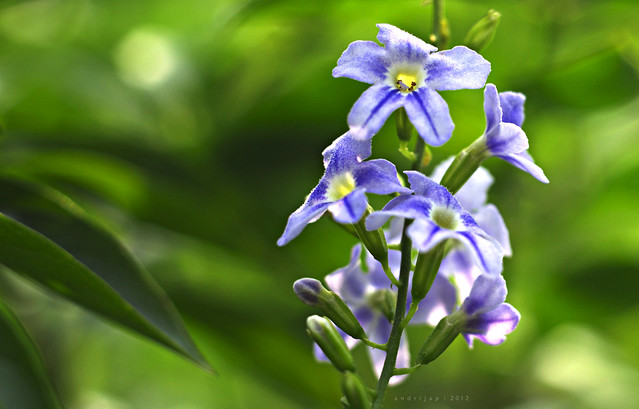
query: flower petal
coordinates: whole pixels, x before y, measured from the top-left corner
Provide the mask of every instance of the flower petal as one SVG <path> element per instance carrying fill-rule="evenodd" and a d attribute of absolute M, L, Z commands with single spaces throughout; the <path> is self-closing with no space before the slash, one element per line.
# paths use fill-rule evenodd
<path fill-rule="evenodd" d="M 401 185 L 397 176 L 397 171 L 395 165 L 388 161 L 382 159 L 378 159 L 361 163 L 353 172 L 357 187 L 364 187 L 368 193 L 383 194 L 388 194 L 398 192 L 404 194 L 411 193 L 411 190 Z"/>
<path fill-rule="evenodd" d="M 428 144 L 434 146 L 441 146 L 451 138 L 454 127 L 454 124 L 451 117 L 447 103 L 437 92 L 426 86 L 422 86 L 413 92 L 409 93 L 404 104 L 407 114 L 411 122 L 415 127 L 418 133 L 424 140 Z"/>
<path fill-rule="evenodd" d="M 363 140 L 354 138 L 348 131 L 334 141 L 322 152 L 324 165 L 326 168 L 336 151 L 350 150 L 356 158 L 360 162 L 371 156 L 371 140 Z"/>
<path fill-rule="evenodd" d="M 549 181 L 540 167 L 534 163 L 532 157 L 525 151 L 517 153 L 508 155 L 498 155 L 496 156 L 508 162 L 522 170 L 528 173 L 536 179 L 543 183 L 549 183 Z"/>
<path fill-rule="evenodd" d="M 361 219 L 367 208 L 367 201 L 364 188 L 357 188 L 346 196 L 339 200 L 330 204 L 328 208 L 336 222 L 344 224 L 352 224 L 356 223 Z"/>
<path fill-rule="evenodd" d="M 461 307 L 469 317 L 477 316 L 493 310 L 505 301 L 507 293 L 506 283 L 504 279 L 501 275 L 491 275 L 483 274 L 478 277 L 474 283 L 469 296 L 464 301 Z"/>
<path fill-rule="evenodd" d="M 477 266 L 469 252 L 465 247 L 457 247 L 452 250 L 444 257 L 439 272 L 444 276 L 453 280 L 457 289 L 457 293 L 458 299 L 464 300 L 470 294 L 474 281 L 481 275 L 481 271 Z"/>
<path fill-rule="evenodd" d="M 486 145 L 488 149 L 493 156 L 502 155 L 507 155 L 521 152 L 526 150 L 529 146 L 527 137 L 524 131 L 519 127 L 511 123 L 502 122 L 488 131 L 486 134 Z"/>
<path fill-rule="evenodd" d="M 485 133 L 487 133 L 491 130 L 501 122 L 502 122 L 502 115 L 503 115 L 497 90 L 494 84 L 486 84 L 484 92 L 484 110 L 486 118 L 486 128 Z"/>
<path fill-rule="evenodd" d="M 525 96 L 521 93 L 507 91 L 499 93 L 500 106 L 503 113 L 502 118 L 502 122 L 512 123 L 521 127 L 524 120 L 524 108 Z"/>
<path fill-rule="evenodd" d="M 387 51 L 376 43 L 372 41 L 356 41 L 351 43 L 338 60 L 337 65 L 332 71 L 333 77 L 347 77 L 359 81 L 371 84 L 384 80 L 389 65 Z"/>
<path fill-rule="evenodd" d="M 389 115 L 404 103 L 404 97 L 399 90 L 395 89 L 384 83 L 378 83 L 367 89 L 354 104 L 348 116 L 348 122 L 351 134 L 357 139 L 370 139 L 383 125 Z"/>
<path fill-rule="evenodd" d="M 328 209 L 331 204 L 330 202 L 321 202 L 313 204 L 309 204 L 308 201 L 300 207 L 300 208 L 290 215 L 284 232 L 277 242 L 278 246 L 283 246 L 299 235 L 306 225 L 315 221 Z"/>
<path fill-rule="evenodd" d="M 521 316 L 519 312 L 508 303 L 503 303 L 493 310 L 472 319 L 467 322 L 464 330 L 464 336 L 471 347 L 474 337 L 485 343 L 491 345 L 497 345 L 501 343 L 505 340 L 507 334 L 511 333 L 517 326 Z"/>
<path fill-rule="evenodd" d="M 436 204 L 443 206 L 459 208 L 459 204 L 455 201 L 453 197 L 446 188 L 440 185 L 420 172 L 416 171 L 405 171 L 412 190 L 417 195 L 424 196 L 431 200 Z"/>
<path fill-rule="evenodd" d="M 348 304 L 356 304 L 363 297 L 367 282 L 367 277 L 362 273 L 360 260 L 361 250 L 361 245 L 356 245 L 352 248 L 350 261 L 348 265 L 337 270 L 328 275 L 324 279 L 329 289 L 337 294 Z"/>
<path fill-rule="evenodd" d="M 468 180 L 459 190 L 454 196 L 464 209 L 471 212 L 481 208 L 487 202 L 487 192 L 494 181 L 493 176 L 484 167 L 479 167 Z M 431 178 L 434 182 L 439 183 L 446 171 L 453 161 L 454 157 L 450 157 L 437 165 L 433 171 Z"/>
<path fill-rule="evenodd" d="M 377 38 L 385 47 L 389 55 L 393 61 L 410 62 L 421 62 L 426 60 L 431 52 L 437 51 L 437 48 L 429 44 L 407 32 L 389 24 L 377 24 L 379 31 Z"/>
<path fill-rule="evenodd" d="M 494 179 L 490 173 L 485 168 L 479 167 L 470 178 L 459 190 L 455 195 L 455 197 L 465 210 L 472 212 L 483 207 L 487 200 L 487 192 L 489 188 L 493 183 Z"/>
<path fill-rule="evenodd" d="M 412 324 L 426 323 L 434 327 L 444 317 L 452 313 L 457 300 L 457 296 L 456 289 L 446 277 L 441 274 L 437 274 L 434 280 L 431 288 L 425 298 L 419 302 L 419 306 L 417 311 L 411 320 Z"/>
<path fill-rule="evenodd" d="M 497 275 L 501 273 L 503 268 L 502 266 L 503 252 L 500 245 L 496 240 L 482 232 L 478 227 L 475 232 L 464 231 L 460 231 L 455 238 L 464 244 L 481 270 L 486 274 Z"/>
<path fill-rule="evenodd" d="M 368 267 L 368 273 L 362 273 L 367 279 L 370 285 L 373 289 L 389 289 L 389 280 L 380 262 L 378 261 L 367 251 L 366 254 L 366 264 Z M 399 275 L 401 256 L 401 252 L 397 250 L 388 250 L 389 266 L 394 276 L 398 279 Z"/>
<path fill-rule="evenodd" d="M 385 224 L 388 219 L 394 216 L 404 218 L 415 219 L 428 216 L 432 204 L 430 200 L 421 196 L 415 196 L 403 195 L 393 199 L 380 211 L 374 212 L 367 217 L 366 222 L 366 226 L 367 230 L 376 230 Z"/>
<path fill-rule="evenodd" d="M 440 90 L 476 89 L 483 87 L 490 72 L 491 68 L 490 63 L 480 55 L 474 51 L 464 46 L 457 46 L 452 49 L 431 54 L 428 59 L 425 67 L 428 74 L 426 81 L 429 87 Z"/>
<path fill-rule="evenodd" d="M 501 247 L 505 256 L 512 256 L 512 251 L 509 238 L 509 233 L 504 221 L 496 206 L 489 204 L 476 211 L 473 216 L 478 225 L 490 236 L 497 240 Z"/>
<path fill-rule="evenodd" d="M 408 234 L 412 241 L 414 247 L 418 249 L 421 253 L 427 252 L 446 239 L 457 238 L 457 232 L 441 228 L 429 219 L 421 219 L 417 219 L 408 227 Z"/>

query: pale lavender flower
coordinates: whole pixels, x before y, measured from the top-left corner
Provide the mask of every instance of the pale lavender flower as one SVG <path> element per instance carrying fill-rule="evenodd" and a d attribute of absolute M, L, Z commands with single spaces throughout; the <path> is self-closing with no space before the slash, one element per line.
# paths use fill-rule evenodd
<path fill-rule="evenodd" d="M 426 143 L 435 146 L 443 145 L 451 136 L 454 127 L 446 101 L 436 92 L 444 90 L 474 89 L 483 87 L 490 70 L 490 63 L 475 52 L 463 46 L 435 53 L 437 48 L 402 30 L 389 24 L 378 24 L 379 32 L 376 38 L 385 46 L 383 47 L 372 41 L 355 41 L 344 51 L 333 70 L 333 77 L 346 77 L 373 85 L 355 102 L 348 116 L 348 123 L 354 136 L 360 139 L 370 139 L 382 126 L 390 114 L 400 107 L 404 107 L 410 120 Z"/>
<path fill-rule="evenodd" d="M 536 165 L 527 150 L 529 146 L 527 136 L 521 128 L 524 118 L 524 107 L 525 97 L 522 93 L 508 92 L 502 92 L 498 94 L 496 87 L 492 84 L 487 84 L 484 93 L 484 109 L 486 117 L 486 129 L 484 133 L 486 148 L 491 156 L 499 157 L 531 175 L 538 180 L 544 183 L 549 182 L 542 169 Z"/>
<path fill-rule="evenodd" d="M 361 141 L 356 141 L 347 136 L 342 136 L 335 142 L 325 154 L 326 171 L 316 187 L 312 191 L 302 206 L 295 211 L 289 218 L 284 232 L 277 242 L 280 246 L 284 245 L 294 238 L 305 228 L 307 224 L 315 221 L 328 210 L 337 222 L 345 224 L 357 223 L 365 213 L 368 203 L 365 193 L 388 194 L 397 192 L 406 193 L 411 191 L 400 184 L 395 166 L 387 160 L 380 159 L 362 162 L 361 158 L 366 155 L 366 148 L 362 146 Z"/>
<path fill-rule="evenodd" d="M 470 294 L 463 302 L 460 310 L 465 316 L 459 329 L 471 348 L 475 338 L 489 345 L 497 345 L 503 342 L 508 334 L 516 328 L 520 319 L 520 313 L 509 304 L 504 302 L 507 294 L 506 283 L 501 275 L 491 276 L 485 274 L 478 277 L 474 283 Z"/>
<path fill-rule="evenodd" d="M 503 219 L 495 205 L 486 203 L 488 190 L 494 181 L 492 176 L 485 168 L 480 167 L 454 196 L 464 209 L 468 211 L 482 229 L 499 243 L 505 256 L 511 256 L 512 254 L 508 230 Z M 458 297 L 462 300 L 468 296 L 474 282 L 482 272 L 465 246 L 458 245 L 451 249 L 443 260 L 439 271 L 441 275 L 453 280 L 458 291 Z M 431 176 L 434 182 L 439 182 L 452 162 L 452 157 L 436 166 Z"/>
<path fill-rule="evenodd" d="M 460 243 L 467 249 L 482 272 L 493 274 L 501 274 L 502 266 L 503 250 L 498 242 L 484 231 L 473 218 L 446 189 L 419 172 L 407 171 L 408 178 L 415 195 L 402 195 L 392 200 L 380 211 L 374 212 L 366 218 L 366 229 L 374 230 L 382 226 L 391 217 L 414 219 L 407 232 L 416 248 L 421 252 L 426 252 L 445 240 L 452 239 Z"/>
<path fill-rule="evenodd" d="M 382 344 L 387 342 L 392 326 L 387 306 L 383 301 L 386 296 L 396 297 L 396 289 L 389 288 L 389 282 L 380 263 L 367 252 L 362 256 L 362 247 L 358 245 L 353 248 L 350 261 L 348 265 L 328 275 L 325 280 L 329 289 L 339 295 L 355 315 L 371 341 Z M 439 317 L 452 309 L 456 303 L 455 288 L 444 278 L 436 279 L 428 296 L 420 302 L 416 318 L 425 322 L 436 322 Z M 410 363 L 408 344 L 406 336 L 402 334 L 396 367 L 408 367 Z M 384 351 L 372 348 L 368 348 L 375 371 L 379 375 L 382 369 L 386 355 Z M 399 251 L 389 250 L 389 265 L 395 276 L 398 277 L 401 256 Z M 358 341 L 340 331 L 348 346 L 352 348 Z M 317 358 L 321 360 L 327 359 L 316 345 L 314 352 Z M 406 376 L 395 376 L 391 380 L 392 385 L 401 382 Z M 361 263 L 364 258 L 364 267 Z"/>

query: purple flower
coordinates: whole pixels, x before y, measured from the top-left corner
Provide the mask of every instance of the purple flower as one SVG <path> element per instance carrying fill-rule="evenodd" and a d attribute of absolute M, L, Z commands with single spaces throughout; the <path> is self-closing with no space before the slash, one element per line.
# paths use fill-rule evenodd
<path fill-rule="evenodd" d="M 415 219 L 408 229 L 408 234 L 412 240 L 414 246 L 421 252 L 427 252 L 441 242 L 448 239 L 452 239 L 462 244 L 469 252 L 475 262 L 483 272 L 491 274 L 499 274 L 502 269 L 503 250 L 498 242 L 484 231 L 473 218 L 445 188 L 418 172 L 412 171 L 407 171 L 408 178 L 415 195 L 402 195 L 392 200 L 380 211 L 374 212 L 366 218 L 366 229 L 374 230 L 380 227 L 391 217 Z"/>
<path fill-rule="evenodd" d="M 363 217 L 368 205 L 365 193 L 388 194 L 396 192 L 406 193 L 411 191 L 400 184 L 395 166 L 388 161 L 380 159 L 363 162 L 360 159 L 366 152 L 360 141 L 356 141 L 345 134 L 333 144 L 325 154 L 325 161 L 326 171 L 316 187 L 312 191 L 302 206 L 295 211 L 289 218 L 284 232 L 277 242 L 280 246 L 284 245 L 294 238 L 304 229 L 307 224 L 315 221 L 328 210 L 337 222 L 345 224 L 357 223 Z"/>
<path fill-rule="evenodd" d="M 538 180 L 544 183 L 549 182 L 542 169 L 536 165 L 527 151 L 529 146 L 527 136 L 521 128 L 524 118 L 524 107 L 525 97 L 522 93 L 508 92 L 498 93 L 496 87 L 492 84 L 487 84 L 484 93 L 484 108 L 487 125 L 484 135 L 486 148 L 491 155 L 498 157 L 508 162 L 531 175 Z"/>
<path fill-rule="evenodd" d="M 325 281 L 329 289 L 339 295 L 355 315 L 371 341 L 382 344 L 387 342 L 392 327 L 386 312 L 379 303 L 381 292 L 391 291 L 389 287 L 389 281 L 382 268 L 381 264 L 377 261 L 367 252 L 365 256 L 367 272 L 362 270 L 361 245 L 355 245 L 352 250 L 349 264 L 325 277 Z M 397 361 L 397 367 L 406 367 L 410 365 L 410 359 L 406 335 L 402 335 Z M 369 348 L 373 365 L 378 377 L 381 372 L 386 354 L 381 350 Z M 398 251 L 389 251 L 389 263 L 397 278 L 400 262 L 400 255 Z M 349 348 L 353 347 L 358 341 L 343 333 L 342 333 Z M 321 360 L 327 359 L 316 346 L 315 353 L 317 358 Z M 391 380 L 396 383 L 401 381 L 404 377 L 395 377 Z"/>
<path fill-rule="evenodd" d="M 396 296 L 396 289 L 389 288 L 389 282 L 380 263 L 367 252 L 364 254 L 365 272 L 362 265 L 361 246 L 357 245 L 353 248 L 350 261 L 348 265 L 328 275 L 325 280 L 329 289 L 339 295 L 356 316 L 371 341 L 382 344 L 387 343 L 392 326 L 387 305 L 384 301 L 385 296 L 390 295 L 393 301 Z M 436 279 L 427 297 L 420 302 L 418 311 L 412 321 L 427 322 L 433 325 L 442 317 L 449 313 L 455 306 L 456 296 L 454 287 L 444 277 Z M 410 365 L 410 359 L 407 338 L 403 335 L 400 342 L 400 347 L 396 367 L 406 367 Z M 374 369 L 380 375 L 386 355 L 382 350 L 369 348 Z M 389 254 L 389 266 L 397 278 L 401 256 L 399 251 L 391 250 Z M 340 331 L 348 346 L 352 348 L 358 341 Z M 320 349 L 316 347 L 315 352 L 317 358 L 321 360 L 327 360 Z M 397 376 L 392 378 L 391 383 L 398 383 L 406 376 Z M 408 302 L 410 306 L 410 295 Z"/>
<path fill-rule="evenodd" d="M 505 256 L 512 256 L 508 230 L 496 206 L 487 203 L 487 192 L 494 180 L 491 174 L 484 168 L 480 167 L 454 196 L 466 211 L 470 213 L 482 230 L 495 239 L 500 245 Z M 458 297 L 462 300 L 468 296 L 474 282 L 482 272 L 477 266 L 468 250 L 463 246 L 458 245 L 449 251 L 443 260 L 439 271 L 441 275 L 453 279 L 458 292 Z M 432 176 L 433 181 L 439 182 L 452 161 L 452 157 L 437 166 L 434 170 Z"/>
<path fill-rule="evenodd" d="M 508 334 L 515 329 L 520 319 L 520 313 L 509 304 L 504 302 L 507 294 L 506 283 L 501 275 L 493 276 L 481 275 L 476 280 L 469 295 L 462 304 L 460 311 L 466 317 L 461 321 L 460 330 L 470 347 L 472 347 L 475 338 L 489 345 L 497 345 L 503 342 Z"/>
<path fill-rule="evenodd" d="M 354 41 L 342 54 L 333 70 L 333 77 L 347 77 L 372 85 L 355 103 L 348 116 L 348 124 L 355 137 L 361 139 L 370 139 L 382 126 L 390 114 L 400 107 L 404 107 L 409 118 L 422 138 L 430 145 L 439 146 L 443 144 L 451 137 L 454 126 L 446 102 L 436 91 L 441 90 L 475 89 L 483 87 L 490 70 L 490 63 L 474 51 L 460 45 L 450 50 L 433 53 L 437 48 L 406 32 L 388 24 L 378 24 L 379 32 L 377 38 L 385 47 L 371 41 Z"/>

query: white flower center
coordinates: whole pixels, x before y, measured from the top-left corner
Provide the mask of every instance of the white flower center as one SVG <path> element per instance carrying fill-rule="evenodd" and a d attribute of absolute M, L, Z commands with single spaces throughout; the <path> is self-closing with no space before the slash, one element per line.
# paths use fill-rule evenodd
<path fill-rule="evenodd" d="M 346 172 L 336 176 L 330 181 L 325 195 L 328 200 L 332 201 L 336 201 L 341 199 L 350 193 L 355 189 L 356 185 L 354 178 L 350 172 Z"/>
<path fill-rule="evenodd" d="M 454 210 L 444 207 L 435 206 L 431 209 L 430 216 L 431 220 L 439 226 L 445 229 L 452 230 L 456 230 L 460 223 L 460 218 L 458 214 Z"/>

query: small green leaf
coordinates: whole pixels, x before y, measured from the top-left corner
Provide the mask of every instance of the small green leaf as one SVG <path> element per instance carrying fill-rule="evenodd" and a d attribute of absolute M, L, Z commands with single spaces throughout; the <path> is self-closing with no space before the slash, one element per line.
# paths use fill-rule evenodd
<path fill-rule="evenodd" d="M 34 343 L 11 310 L 0 299 L 0 407 L 8 409 L 61 409 L 62 406 L 49 380 L 40 355 Z"/>
<path fill-rule="evenodd" d="M 72 201 L 56 191 L 40 185 L 6 177 L 0 177 L 0 220 L 0 262 L 13 270 L 34 280 L 83 307 L 103 315 L 184 355 L 206 368 L 210 368 L 188 334 L 174 306 L 168 297 L 154 280 L 110 233 L 92 223 Z"/>

